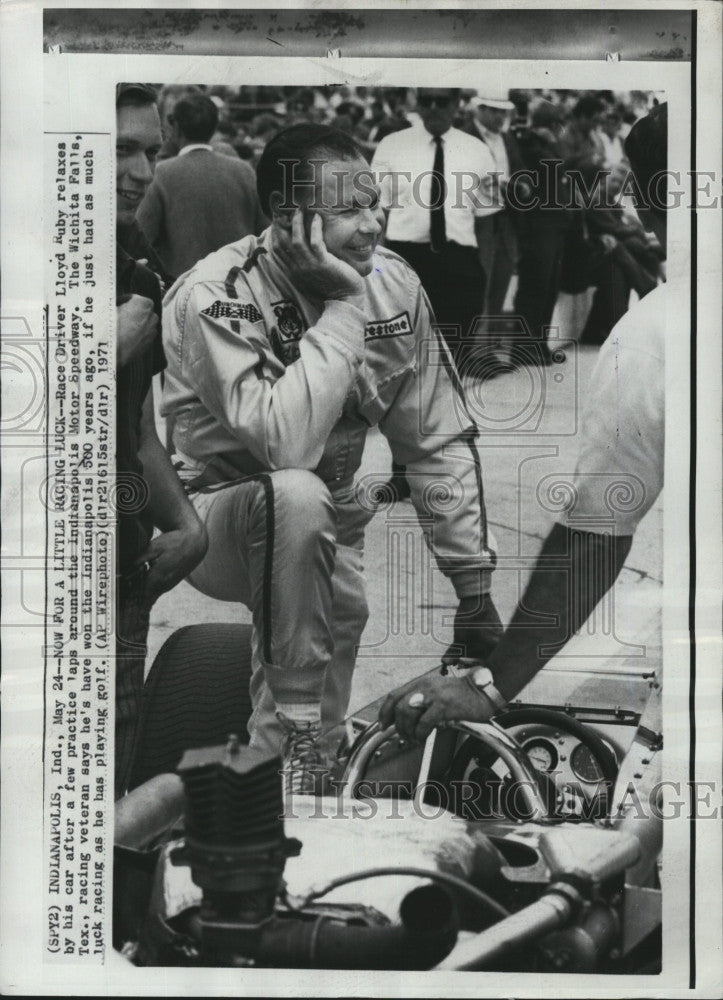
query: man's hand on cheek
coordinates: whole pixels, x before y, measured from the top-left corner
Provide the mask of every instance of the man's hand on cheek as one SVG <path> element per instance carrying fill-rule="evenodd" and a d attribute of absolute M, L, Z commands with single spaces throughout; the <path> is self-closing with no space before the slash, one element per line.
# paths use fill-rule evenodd
<path fill-rule="evenodd" d="M 364 287 L 362 278 L 352 267 L 329 252 L 324 241 L 322 219 L 318 213 L 313 216 L 310 226 L 308 238 L 304 226 L 304 215 L 302 209 L 295 209 L 289 230 L 278 223 L 274 228 L 274 250 L 295 286 L 306 295 L 323 300 L 347 300 L 361 295 Z"/>

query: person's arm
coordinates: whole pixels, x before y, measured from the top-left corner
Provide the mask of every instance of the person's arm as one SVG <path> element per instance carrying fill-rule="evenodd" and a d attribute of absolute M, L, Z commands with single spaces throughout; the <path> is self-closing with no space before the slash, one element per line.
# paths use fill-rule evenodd
<path fill-rule="evenodd" d="M 138 209 L 136 216 L 136 221 L 151 246 L 156 247 L 163 230 L 163 221 L 164 215 L 163 198 L 160 184 L 157 175 L 150 185 Z"/>
<path fill-rule="evenodd" d="M 155 526 L 163 533 L 153 538 L 147 549 L 139 558 L 138 563 L 149 562 L 150 568 L 146 581 L 146 593 L 151 603 L 186 577 L 205 555 L 208 542 L 205 528 L 187 497 L 169 458 L 157 435 L 154 414 L 152 385 L 144 402 L 142 413 L 139 457 L 143 466 L 143 475 L 148 487 L 148 510 Z"/>
<path fill-rule="evenodd" d="M 159 319 L 155 309 L 153 300 L 146 296 L 128 293 L 122 296 L 116 308 L 116 351 L 117 367 L 121 369 L 150 348 L 158 335 Z"/>
<path fill-rule="evenodd" d="M 556 523 L 547 536 L 528 584 L 500 643 L 488 658 L 486 664 L 493 672 L 497 688 L 507 701 L 513 699 L 581 627 L 601 600 L 614 584 L 622 569 L 632 544 L 632 537 L 580 531 Z"/>
<path fill-rule="evenodd" d="M 495 251 L 495 216 L 505 207 L 500 187 L 500 180 L 494 159 L 486 144 L 480 140 L 476 140 L 478 159 L 474 169 L 480 182 L 470 196 L 473 200 L 474 222 L 475 237 L 478 249 L 478 257 L 485 274 L 489 276 L 493 263 Z"/>
<path fill-rule="evenodd" d="M 491 670 L 496 688 L 506 701 L 512 700 L 579 629 L 617 579 L 630 550 L 633 538 L 576 531 L 556 523 L 547 537 L 523 596 L 504 635 L 490 655 L 484 658 L 484 664 Z M 415 680 L 391 693 L 382 705 L 379 722 L 386 728 L 394 722 L 401 736 L 423 741 L 435 727 L 444 722 L 458 720 L 484 722 L 496 715 L 498 708 L 465 677 L 449 677 L 436 674 Z M 408 701 L 412 693 L 423 695 L 422 708 Z"/>
<path fill-rule="evenodd" d="M 550 530 L 523 597 L 504 636 L 483 663 L 492 671 L 495 685 L 504 699 L 514 698 L 575 633 L 616 580 L 628 554 L 636 526 L 653 505 L 663 486 L 664 424 L 664 369 L 663 365 L 664 299 L 650 299 L 631 310 L 615 329 L 600 352 L 591 380 L 582 423 L 582 443 L 565 519 Z M 382 707 L 379 718 L 384 725 L 395 723 L 400 732 L 422 739 L 440 722 L 458 720 L 484 721 L 495 715 L 495 706 L 463 678 L 436 675 L 391 692 Z M 582 519 L 609 525 L 609 532 L 588 532 L 575 527 Z M 409 704 L 409 694 L 420 692 L 424 695 L 423 710 Z"/>

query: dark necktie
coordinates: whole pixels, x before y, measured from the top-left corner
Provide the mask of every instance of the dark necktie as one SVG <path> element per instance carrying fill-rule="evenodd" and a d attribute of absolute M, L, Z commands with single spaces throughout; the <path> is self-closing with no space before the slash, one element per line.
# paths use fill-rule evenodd
<path fill-rule="evenodd" d="M 430 189 L 430 224 L 431 250 L 436 253 L 441 252 L 446 243 L 446 231 L 444 209 L 444 204 L 446 192 L 446 185 L 444 177 L 444 154 L 441 136 L 434 136 L 436 147 Z"/>

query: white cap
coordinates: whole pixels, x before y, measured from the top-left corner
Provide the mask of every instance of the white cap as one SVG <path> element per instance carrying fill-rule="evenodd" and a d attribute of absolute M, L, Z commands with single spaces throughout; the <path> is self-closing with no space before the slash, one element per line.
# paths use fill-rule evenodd
<path fill-rule="evenodd" d="M 498 91 L 489 95 L 486 94 L 470 98 L 469 106 L 473 108 L 477 108 L 482 105 L 500 110 L 513 110 L 516 106 L 508 99 L 506 91 Z"/>

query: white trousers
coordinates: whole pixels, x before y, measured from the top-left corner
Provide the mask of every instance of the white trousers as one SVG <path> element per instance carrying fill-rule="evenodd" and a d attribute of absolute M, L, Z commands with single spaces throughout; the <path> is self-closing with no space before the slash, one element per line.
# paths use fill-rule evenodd
<path fill-rule="evenodd" d="M 253 711 L 249 724 L 251 745 L 277 753 L 283 733 L 275 714 L 278 705 L 320 705 L 323 728 L 330 728 L 344 719 L 348 707 L 353 672 L 359 641 L 368 617 L 363 574 L 364 525 L 370 517 L 349 504 L 336 505 L 324 483 L 315 474 L 304 470 L 281 470 L 207 488 L 191 498 L 209 533 L 209 552 L 189 578 L 193 586 L 213 599 L 243 603 L 252 611 L 254 633 L 251 691 Z"/>

